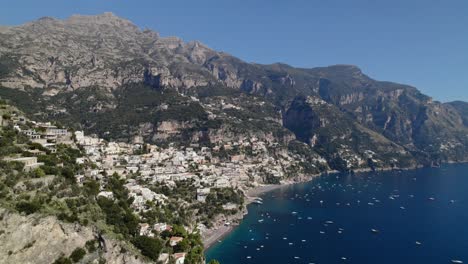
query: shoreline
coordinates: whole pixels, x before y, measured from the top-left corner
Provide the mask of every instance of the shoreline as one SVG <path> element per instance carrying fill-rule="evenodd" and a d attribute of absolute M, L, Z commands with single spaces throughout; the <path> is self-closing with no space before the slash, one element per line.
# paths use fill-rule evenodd
<path fill-rule="evenodd" d="M 229 226 L 221 225 L 205 238 L 203 238 L 204 250 L 207 251 L 217 243 L 234 231 L 241 222 L 246 214 L 248 214 L 248 205 L 250 204 L 263 194 L 277 189 L 295 184 L 298 184 L 308 182 L 318 177 L 327 175 L 341 173 L 337 171 L 327 171 L 322 173 L 309 175 L 302 175 L 279 184 L 269 185 L 260 185 L 249 189 L 244 192 L 246 200 L 243 211 L 241 212 L 241 216 L 237 215 L 227 219 L 230 221 L 236 221 Z M 415 167 L 402 168 L 382 167 L 374 170 L 370 168 L 362 168 L 349 171 L 353 173 L 377 172 L 396 170 L 400 170 L 404 171 L 424 168 L 424 166 L 413 166 Z M 463 162 L 445 162 L 441 164 L 455 164 L 468 163 L 467 160 Z"/>
<path fill-rule="evenodd" d="M 203 238 L 204 250 L 208 250 L 222 239 L 224 238 L 237 228 L 240 224 L 246 214 L 248 214 L 248 206 L 263 194 L 283 187 L 295 184 L 301 183 L 308 182 L 312 180 L 317 177 L 334 173 L 338 173 L 338 171 L 327 171 L 327 172 L 305 176 L 306 175 L 300 176 L 294 180 L 286 181 L 280 184 L 268 185 L 260 185 L 249 189 L 244 192 L 246 200 L 244 206 L 243 210 L 240 215 L 236 215 L 232 217 L 228 217 L 228 221 L 235 222 L 228 226 L 223 225 L 219 226 L 208 235 L 207 237 Z"/>
<path fill-rule="evenodd" d="M 260 195 L 280 188 L 291 184 L 293 183 L 284 183 L 286 184 L 264 185 L 255 187 L 250 189 L 245 192 L 245 202 L 244 207 L 242 212 L 239 213 L 242 215 L 237 215 L 229 217 L 228 218 L 229 221 L 235 221 L 235 223 L 231 223 L 229 226 L 221 225 L 217 227 L 212 231 L 211 231 L 207 237 L 203 238 L 204 249 L 205 251 L 209 249 L 232 232 L 240 223 L 248 212 L 247 207 Z"/>

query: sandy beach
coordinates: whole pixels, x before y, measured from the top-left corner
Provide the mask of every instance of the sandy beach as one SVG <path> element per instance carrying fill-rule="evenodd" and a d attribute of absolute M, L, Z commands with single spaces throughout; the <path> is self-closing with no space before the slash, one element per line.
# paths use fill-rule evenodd
<path fill-rule="evenodd" d="M 231 232 L 239 225 L 242 220 L 244 215 L 248 214 L 247 206 L 251 203 L 262 194 L 268 192 L 272 191 L 279 188 L 293 184 L 309 181 L 316 177 L 317 177 L 323 174 L 318 174 L 299 178 L 299 180 L 293 181 L 288 181 L 281 184 L 269 185 L 263 185 L 252 188 L 246 191 L 246 200 L 244 210 L 241 214 L 228 218 L 230 225 L 226 227 L 223 222 L 218 222 L 215 227 L 211 229 L 206 233 L 205 232 L 203 240 L 205 251 L 226 236 Z"/>
<path fill-rule="evenodd" d="M 248 213 L 247 210 L 247 206 L 255 200 L 259 196 L 264 193 L 280 188 L 288 184 L 279 184 L 275 185 L 264 185 L 260 186 L 250 189 L 246 192 L 246 200 L 245 204 L 244 211 L 238 215 L 231 217 L 227 220 L 231 223 L 228 227 L 222 222 L 218 222 L 215 227 L 208 231 L 204 236 L 203 241 L 205 250 L 209 248 L 219 241 L 235 229 L 239 225 L 242 220 L 244 215 Z"/>
<path fill-rule="evenodd" d="M 235 227 L 236 226 L 223 226 L 225 225 L 221 226 L 218 229 L 214 230 L 203 240 L 204 244 L 205 250 L 211 247 L 212 246 L 231 232 Z"/>

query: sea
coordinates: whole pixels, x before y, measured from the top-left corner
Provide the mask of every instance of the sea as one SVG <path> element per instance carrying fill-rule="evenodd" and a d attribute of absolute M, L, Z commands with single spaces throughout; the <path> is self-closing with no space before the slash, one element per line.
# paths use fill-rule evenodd
<path fill-rule="evenodd" d="M 426 264 L 461 263 L 468 263 L 468 164 L 452 164 L 436 168 L 424 168 L 415 170 L 333 174 L 321 176 L 309 182 L 285 186 L 262 195 L 263 204 L 250 204 L 248 208 L 249 212 L 239 226 L 221 241 L 210 248 L 206 253 L 207 260 L 216 259 L 222 264 L 288 264 L 301 263 L 332 264 L 339 263 L 374 264 L 389 264 L 422 263 Z"/>

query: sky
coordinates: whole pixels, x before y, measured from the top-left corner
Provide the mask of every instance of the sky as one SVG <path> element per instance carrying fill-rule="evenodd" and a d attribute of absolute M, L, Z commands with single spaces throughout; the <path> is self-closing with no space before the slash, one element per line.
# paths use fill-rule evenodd
<path fill-rule="evenodd" d="M 46 16 L 66 18 L 73 14 L 89 15 L 110 12 L 130 20 L 143 29 L 148 28 L 158 32 L 163 36 L 177 36 L 187 41 L 198 40 L 212 48 L 229 53 L 246 61 L 267 64 L 278 62 L 307 68 L 337 64 L 353 64 L 361 68 L 364 73 L 375 79 L 403 83 L 417 87 L 424 93 L 439 101 L 468 100 L 468 1 L 462 0 L 282 0 L 142 0 L 0 0 L 3 4 L 0 10 L 0 25 L 17 25 Z"/>

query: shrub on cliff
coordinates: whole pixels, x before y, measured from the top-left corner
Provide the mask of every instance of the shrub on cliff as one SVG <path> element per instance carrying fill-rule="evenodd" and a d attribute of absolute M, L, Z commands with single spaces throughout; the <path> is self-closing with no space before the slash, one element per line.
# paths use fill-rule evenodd
<path fill-rule="evenodd" d="M 70 258 L 74 263 L 78 262 L 86 255 L 86 251 L 82 248 L 78 247 L 71 253 Z"/>
<path fill-rule="evenodd" d="M 143 255 L 148 257 L 153 260 L 157 260 L 161 251 L 163 247 L 163 246 L 162 242 L 158 239 L 145 236 L 139 236 L 134 239 L 133 243 L 137 248 L 141 250 L 141 252 Z"/>
<path fill-rule="evenodd" d="M 30 214 L 37 212 L 41 208 L 41 204 L 37 201 L 30 201 L 32 202 L 26 201 L 20 201 L 20 202 L 16 204 L 16 209 L 21 212 L 23 212 L 29 215 Z"/>

